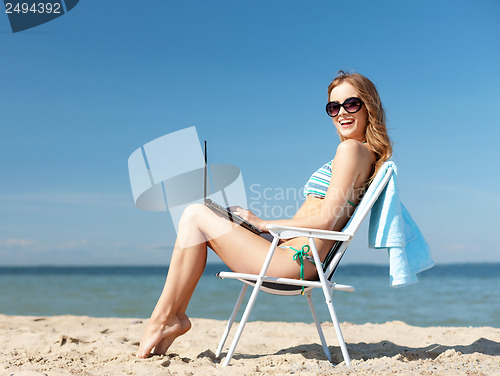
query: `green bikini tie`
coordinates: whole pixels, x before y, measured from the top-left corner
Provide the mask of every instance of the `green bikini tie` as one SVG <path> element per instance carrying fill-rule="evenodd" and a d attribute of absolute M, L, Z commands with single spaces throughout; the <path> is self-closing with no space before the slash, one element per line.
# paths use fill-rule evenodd
<path fill-rule="evenodd" d="M 289 248 L 297 252 L 293 255 L 293 260 L 295 260 L 299 259 L 300 261 L 300 279 L 304 281 L 304 259 L 303 261 L 304 256 L 308 253 L 310 249 L 309 245 L 304 245 L 301 250 L 298 250 L 292 247 Z M 302 290 L 301 294 L 304 295 L 304 286 L 302 286 Z"/>

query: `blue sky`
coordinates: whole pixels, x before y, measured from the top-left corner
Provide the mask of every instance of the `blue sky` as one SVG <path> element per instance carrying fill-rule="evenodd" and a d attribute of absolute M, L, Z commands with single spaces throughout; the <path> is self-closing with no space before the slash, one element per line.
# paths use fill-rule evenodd
<path fill-rule="evenodd" d="M 399 172 L 401 198 L 423 231 L 437 263 L 473 261 L 500 262 L 498 213 L 500 209 L 500 178 L 498 173 L 500 124 L 498 113 L 500 98 L 500 4 L 496 0 L 431 2 L 361 1 L 352 4 L 330 1 L 187 1 L 177 2 L 81 1 L 70 13 L 44 25 L 13 35 L 6 15 L 0 16 L 1 67 L 0 104 L 0 265 L 147 265 L 168 263 L 175 233 L 168 213 L 143 212 L 134 207 L 127 171 L 127 157 L 142 144 L 176 130 L 195 125 L 200 138 L 209 140 L 211 162 L 235 164 L 242 170 L 250 205 L 258 190 L 272 189 L 276 205 L 295 205 L 295 197 L 279 198 L 280 188 L 300 189 L 313 171 L 333 156 L 339 141 L 329 118 L 325 115 L 326 87 L 339 69 L 364 73 L 377 85 L 385 106 Z M 367 249 L 366 235 L 359 236 L 345 261 L 387 263 L 386 253 Z"/>

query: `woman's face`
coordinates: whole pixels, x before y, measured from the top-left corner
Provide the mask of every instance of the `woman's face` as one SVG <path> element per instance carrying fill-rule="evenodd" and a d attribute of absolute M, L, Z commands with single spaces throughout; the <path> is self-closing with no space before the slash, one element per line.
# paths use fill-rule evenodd
<path fill-rule="evenodd" d="M 355 113 L 348 113 L 342 106 L 338 114 L 338 115 L 332 118 L 338 133 L 347 139 L 354 139 L 362 142 L 366 141 L 365 136 L 366 129 L 368 122 L 368 112 L 365 105 L 363 104 L 360 110 Z M 346 99 L 353 97 L 359 98 L 359 95 L 356 89 L 350 84 L 346 82 L 344 82 L 337 86 L 331 91 L 329 99 L 330 102 L 335 102 L 343 104 Z"/>

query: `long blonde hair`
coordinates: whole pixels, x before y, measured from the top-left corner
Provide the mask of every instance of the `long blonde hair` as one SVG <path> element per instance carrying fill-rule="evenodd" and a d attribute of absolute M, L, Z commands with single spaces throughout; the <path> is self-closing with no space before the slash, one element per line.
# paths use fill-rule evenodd
<path fill-rule="evenodd" d="M 365 136 L 367 144 L 374 153 L 376 157 L 376 161 L 374 167 L 374 171 L 369 181 L 370 183 L 384 162 L 391 158 L 392 154 L 392 143 L 387 133 L 385 113 L 379 94 L 375 86 L 369 79 L 362 75 L 357 73 L 347 73 L 343 71 L 339 71 L 337 77 L 332 81 L 328 87 L 328 99 L 329 101 L 331 91 L 336 87 L 345 82 L 349 83 L 358 91 L 359 97 L 363 102 L 366 107 L 368 114 L 368 122 Z M 341 141 L 346 140 L 343 136 L 339 134 Z"/>

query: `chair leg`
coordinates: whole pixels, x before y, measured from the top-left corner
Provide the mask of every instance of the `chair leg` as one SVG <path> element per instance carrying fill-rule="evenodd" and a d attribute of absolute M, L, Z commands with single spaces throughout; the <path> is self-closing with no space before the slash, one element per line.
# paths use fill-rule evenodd
<path fill-rule="evenodd" d="M 237 314 L 239 310 L 245 294 L 248 286 L 246 283 L 243 283 L 243 286 L 237 300 L 232 313 L 227 324 L 224 332 L 221 338 L 220 342 L 216 351 L 215 355 L 218 359 L 222 351 L 222 350 L 235 319 Z"/>
<path fill-rule="evenodd" d="M 313 255 L 313 256 L 316 261 L 316 265 L 318 272 L 318 276 L 321 282 L 323 293 L 324 293 L 325 301 L 328 307 L 330 314 L 336 333 L 342 353 L 346 365 L 350 368 L 351 362 L 341 330 L 337 319 L 333 305 L 332 298 L 333 290 L 331 287 L 327 287 L 330 285 L 322 271 L 320 265 L 320 261 L 318 252 L 315 243 L 314 238 L 309 238 L 309 242 Z"/>
<path fill-rule="evenodd" d="M 348 368 L 350 368 L 351 364 L 350 356 L 347 350 L 346 344 L 343 337 L 338 320 L 335 313 L 331 296 L 326 296 L 326 291 L 325 293 L 326 301 L 330 314 L 336 333 L 339 343 L 344 360 Z"/>
<path fill-rule="evenodd" d="M 312 315 L 319 335 L 323 350 L 325 354 L 325 355 L 330 362 L 332 362 L 331 355 L 325 340 L 323 332 L 319 321 L 312 301 L 311 296 L 311 291 L 306 292 L 306 296 Z"/>
<path fill-rule="evenodd" d="M 227 354 L 222 365 L 224 367 L 228 365 L 233 355 L 238 342 L 240 338 L 251 311 L 255 302 L 261 286 L 262 284 L 262 280 L 258 280 L 256 283 L 248 302 L 246 308 L 244 312 L 241 320 L 238 326 L 237 330 Z"/>
<path fill-rule="evenodd" d="M 265 260 L 260 272 L 259 277 L 256 281 L 253 290 L 246 307 L 241 320 L 238 326 L 236 333 L 222 366 L 224 367 L 228 365 L 233 355 L 238 342 L 240 338 L 251 311 L 256 300 L 258 294 L 263 282 L 263 278 L 268 268 L 277 245 L 280 238 L 275 237 L 272 242 Z"/>

